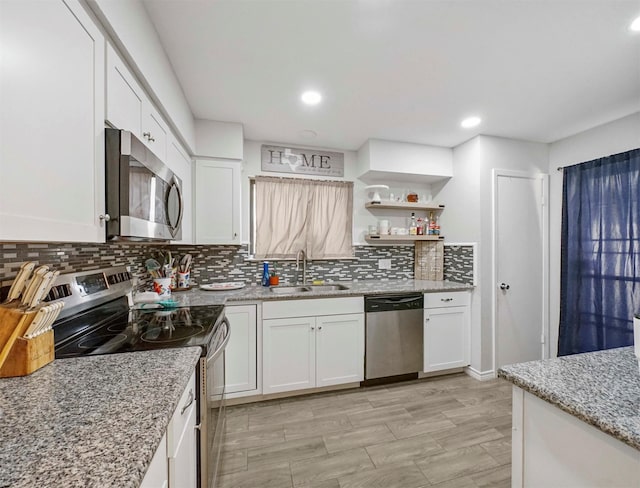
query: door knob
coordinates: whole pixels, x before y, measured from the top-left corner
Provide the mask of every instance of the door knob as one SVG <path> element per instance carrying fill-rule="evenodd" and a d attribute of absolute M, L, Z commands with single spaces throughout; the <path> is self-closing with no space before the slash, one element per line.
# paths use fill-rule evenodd
<path fill-rule="evenodd" d="M 99 218 L 101 221 L 108 222 L 110 221 L 110 216 L 109 214 L 105 214 L 103 215 L 99 215 Z"/>
<path fill-rule="evenodd" d="M 499 286 L 501 290 L 508 290 L 510 289 L 510 285 L 509 285 L 505 283 L 501 283 Z"/>

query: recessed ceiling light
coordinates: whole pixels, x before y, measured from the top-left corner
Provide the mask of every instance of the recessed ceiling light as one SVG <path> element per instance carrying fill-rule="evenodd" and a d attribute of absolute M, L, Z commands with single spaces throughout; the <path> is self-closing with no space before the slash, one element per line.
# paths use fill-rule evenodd
<path fill-rule="evenodd" d="M 629 28 L 632 31 L 636 32 L 640 32 L 640 16 L 639 16 L 632 22 Z"/>
<path fill-rule="evenodd" d="M 461 127 L 466 128 L 470 128 L 478 126 L 481 122 L 481 118 L 476 116 L 472 116 L 465 119 L 461 122 Z"/>
<path fill-rule="evenodd" d="M 308 105 L 317 105 L 322 100 L 322 96 L 319 92 L 315 91 L 304 91 L 306 92 L 302 93 L 301 98 L 302 102 Z"/>

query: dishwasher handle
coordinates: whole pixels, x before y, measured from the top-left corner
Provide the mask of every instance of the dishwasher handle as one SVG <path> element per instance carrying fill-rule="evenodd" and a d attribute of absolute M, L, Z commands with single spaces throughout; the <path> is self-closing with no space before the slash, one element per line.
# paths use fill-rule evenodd
<path fill-rule="evenodd" d="M 394 311 L 403 310 L 422 309 L 424 306 L 424 297 L 421 293 L 420 295 L 413 294 L 411 295 L 386 295 L 365 297 L 365 312 L 371 312 Z"/>

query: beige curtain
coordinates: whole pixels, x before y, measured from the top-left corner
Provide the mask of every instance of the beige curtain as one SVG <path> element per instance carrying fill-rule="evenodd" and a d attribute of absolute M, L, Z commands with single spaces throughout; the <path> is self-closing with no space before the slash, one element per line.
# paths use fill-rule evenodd
<path fill-rule="evenodd" d="M 255 256 L 260 259 L 271 258 L 294 258 L 299 250 L 305 250 L 309 259 L 344 258 L 353 256 L 352 241 L 353 182 L 340 182 L 258 176 L 256 180 L 256 245 Z"/>

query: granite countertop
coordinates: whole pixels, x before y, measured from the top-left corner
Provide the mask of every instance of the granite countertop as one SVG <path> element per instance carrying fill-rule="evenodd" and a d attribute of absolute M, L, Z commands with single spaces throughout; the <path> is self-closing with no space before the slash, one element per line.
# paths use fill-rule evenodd
<path fill-rule="evenodd" d="M 348 290 L 314 290 L 309 292 L 285 293 L 273 293 L 266 287 L 250 285 L 238 290 L 228 291 L 205 291 L 198 288 L 183 292 L 174 292 L 171 297 L 179 302 L 179 306 L 197 306 L 223 304 L 236 301 L 253 301 L 276 300 L 341 297 L 396 293 L 457 291 L 472 290 L 474 286 L 446 281 L 410 280 L 369 280 L 363 281 L 325 283 L 329 284 L 340 284 L 348 286 Z M 301 286 L 283 284 L 280 286 Z"/>
<path fill-rule="evenodd" d="M 138 487 L 141 482 L 201 353 L 201 348 L 192 347 L 68 359 L 58 359 L 27 377 L 0 379 L 0 486 L 23 487 L 56 487 L 69 486 L 102 487 L 107 486 Z"/>
<path fill-rule="evenodd" d="M 614 349 L 504 366 L 498 370 L 498 375 L 519 387 L 556 406 L 576 417 L 635 448 L 640 450 L 640 368 L 632 346 Z"/>

